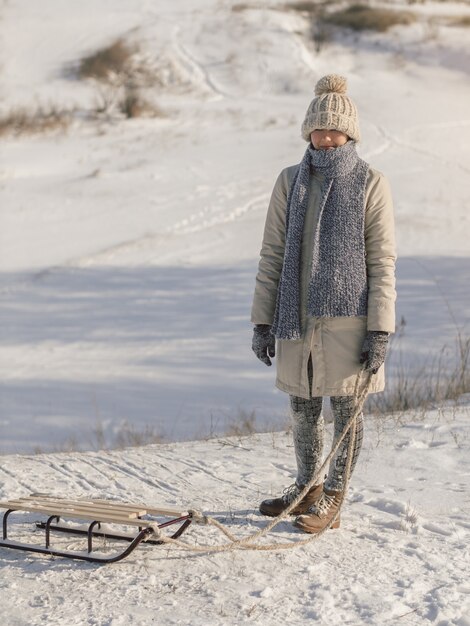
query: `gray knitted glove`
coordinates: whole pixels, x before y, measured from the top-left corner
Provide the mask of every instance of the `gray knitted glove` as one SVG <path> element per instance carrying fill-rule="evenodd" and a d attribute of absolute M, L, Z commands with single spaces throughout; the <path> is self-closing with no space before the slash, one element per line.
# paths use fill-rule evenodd
<path fill-rule="evenodd" d="M 382 331 L 367 331 L 359 361 L 361 364 L 366 363 L 366 371 L 370 371 L 374 374 L 376 374 L 381 365 L 384 363 L 388 345 L 389 333 Z"/>
<path fill-rule="evenodd" d="M 272 365 L 270 358 L 275 356 L 275 338 L 271 333 L 271 325 L 258 324 L 254 327 L 252 343 L 252 348 L 258 359 L 259 359 L 268 366 Z"/>

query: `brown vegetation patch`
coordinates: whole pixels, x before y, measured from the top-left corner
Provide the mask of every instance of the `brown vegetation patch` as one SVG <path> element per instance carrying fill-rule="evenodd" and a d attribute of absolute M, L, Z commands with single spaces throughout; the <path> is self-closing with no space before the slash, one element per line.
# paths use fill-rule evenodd
<path fill-rule="evenodd" d="M 138 50 L 137 46 L 131 46 L 120 38 L 112 43 L 112 44 L 85 57 L 80 62 L 78 72 L 79 78 L 92 78 L 100 81 L 107 82 L 111 80 L 116 76 L 128 74 L 131 67 L 132 57 Z"/>
<path fill-rule="evenodd" d="M 453 19 L 450 23 L 451 26 L 470 27 L 470 15 L 464 15 Z"/>
<path fill-rule="evenodd" d="M 284 10 L 291 10 L 312 15 L 317 14 L 322 14 L 324 10 L 332 5 L 341 1 L 342 0 L 295 0 L 285 4 L 280 7 Z"/>
<path fill-rule="evenodd" d="M 348 8 L 328 14 L 323 19 L 329 23 L 342 27 L 352 29 L 357 31 L 364 30 L 371 30 L 380 32 L 384 32 L 393 26 L 398 25 L 406 25 L 415 21 L 416 17 L 412 12 L 380 8 L 376 8 L 362 4 L 353 4 Z"/>
<path fill-rule="evenodd" d="M 0 118 L 0 136 L 7 135 L 17 136 L 47 132 L 57 130 L 65 130 L 69 125 L 73 118 L 73 111 L 62 110 L 52 105 L 48 107 L 38 107 L 35 111 L 24 108 L 19 108 L 13 109 Z"/>
<path fill-rule="evenodd" d="M 300 0 L 298 1 L 289 3 L 285 5 L 285 8 L 288 9 L 306 13 L 313 13 L 317 11 L 318 7 L 317 3 L 312 1 L 304 0 Z"/>
<path fill-rule="evenodd" d="M 232 12 L 241 12 L 251 8 L 253 8 L 253 6 L 246 3 L 237 3 L 232 6 Z"/>
<path fill-rule="evenodd" d="M 98 90 L 110 88 L 141 89 L 158 87 L 162 89 L 176 91 L 189 91 L 192 87 L 191 80 L 189 79 L 185 70 L 174 56 L 169 53 L 163 52 L 159 55 L 150 54 L 146 52 L 136 43 L 130 44 L 119 38 L 110 45 L 97 51 L 81 60 L 76 69 L 66 68 L 66 73 L 74 75 L 80 78 L 94 81 Z"/>
<path fill-rule="evenodd" d="M 126 88 L 118 103 L 118 110 L 127 118 L 152 117 L 165 117 L 165 113 L 159 107 L 145 99 L 139 91 L 139 90 L 132 88 Z"/>

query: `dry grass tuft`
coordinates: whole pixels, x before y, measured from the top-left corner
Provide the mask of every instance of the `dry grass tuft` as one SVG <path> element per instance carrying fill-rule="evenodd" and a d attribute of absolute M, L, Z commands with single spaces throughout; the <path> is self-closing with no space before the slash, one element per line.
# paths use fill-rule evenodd
<path fill-rule="evenodd" d="M 138 89 L 127 85 L 116 87 L 109 85 L 97 92 L 96 104 L 88 110 L 84 111 L 62 109 L 55 105 L 39 106 L 34 110 L 23 107 L 13 109 L 0 118 L 0 136 L 8 136 L 17 137 L 55 132 L 63 132 L 67 130 L 74 119 L 78 119 L 78 112 L 82 121 L 91 121 L 99 119 L 109 120 L 117 118 L 162 118 L 168 116 L 159 106 L 145 99 Z"/>
<path fill-rule="evenodd" d="M 292 10 L 297 11 L 301 13 L 314 14 L 321 13 L 327 8 L 336 3 L 341 2 L 341 0 L 294 0 L 287 3 L 282 6 L 283 10 Z"/>
<path fill-rule="evenodd" d="M 131 87 L 126 87 L 121 97 L 118 102 L 118 109 L 126 118 L 157 117 L 165 117 L 165 113 L 156 105 L 150 102 L 144 98 L 138 89 Z"/>
<path fill-rule="evenodd" d="M 227 436 L 238 436 L 238 437 L 250 435 L 257 432 L 256 425 L 256 413 L 254 410 L 248 413 L 244 409 L 240 409 L 239 415 L 231 423 L 227 428 L 224 434 Z"/>
<path fill-rule="evenodd" d="M 353 4 L 347 8 L 325 15 L 323 19 L 327 22 L 342 27 L 352 29 L 357 31 L 364 30 L 371 30 L 380 32 L 384 32 L 396 25 L 406 25 L 412 23 L 416 20 L 416 16 L 412 13 L 408 11 L 395 10 L 383 8 L 377 8 L 362 4 Z"/>
<path fill-rule="evenodd" d="M 144 117 L 150 118 L 163 117 L 167 117 L 167 114 L 156 104 L 147 100 L 142 94 L 140 89 L 136 87 L 131 83 L 121 85 L 97 85 L 95 103 L 91 114 L 98 117 L 103 117 L 109 119 L 124 117 L 128 119 Z"/>
<path fill-rule="evenodd" d="M 431 362 L 423 365 L 419 371 L 409 371 L 401 365 L 395 373 L 395 377 L 391 380 L 383 393 L 370 395 L 366 402 L 366 411 L 381 415 L 393 413 L 403 413 L 407 411 L 417 409 L 424 411 L 438 407 L 449 401 L 457 402 L 466 394 L 470 393 L 470 338 L 464 337 L 459 332 L 455 342 L 455 353 L 453 359 L 454 366 L 450 370 L 447 365 L 449 357 L 449 351 L 447 345 L 442 349 L 438 357 Z"/>
<path fill-rule="evenodd" d="M 318 4 L 312 1 L 306 0 L 299 0 L 294 2 L 290 2 L 284 6 L 285 9 L 290 10 L 294 10 L 303 13 L 315 13 L 318 9 Z"/>
<path fill-rule="evenodd" d="M 65 452 L 79 452 L 92 449 L 96 451 L 105 450 L 122 449 L 130 447 L 139 447 L 152 444 L 161 444 L 166 440 L 153 426 L 147 425 L 140 429 L 125 421 L 112 436 L 107 437 L 101 423 L 97 423 L 95 428 L 91 431 L 87 445 L 80 443 L 78 437 L 72 436 L 60 443 L 58 443 L 46 449 L 39 446 L 34 447 L 33 454 L 41 454 Z"/>
<path fill-rule="evenodd" d="M 242 12 L 246 10 L 258 8 L 258 6 L 253 4 L 243 3 L 237 3 L 232 6 L 231 11 L 237 13 Z"/>
<path fill-rule="evenodd" d="M 164 438 L 153 426 L 147 425 L 142 429 L 137 428 L 131 424 L 125 422 L 116 434 L 113 441 L 108 444 L 108 448 L 119 449 L 130 447 L 138 447 L 151 444 L 164 443 Z"/>
<path fill-rule="evenodd" d="M 179 77 L 175 76 L 175 70 L 170 60 L 163 57 L 157 58 L 142 52 L 141 48 L 137 43 L 129 44 L 120 37 L 110 45 L 95 52 L 84 58 L 79 63 L 75 74 L 81 79 L 94 80 L 97 84 L 117 86 L 123 86 L 127 84 L 140 88 L 157 86 L 164 87 L 167 83 L 178 82 Z M 73 74 L 69 68 L 67 72 Z"/>
<path fill-rule="evenodd" d="M 130 70 L 133 55 L 138 51 L 137 45 L 131 46 L 120 38 L 107 47 L 97 51 L 82 59 L 78 68 L 78 76 L 83 79 L 86 78 L 92 78 L 99 81 L 106 82 L 113 80 L 115 76 L 127 75 Z"/>
<path fill-rule="evenodd" d="M 61 109 L 53 105 L 47 106 L 40 106 L 35 110 L 30 110 L 26 108 L 17 108 L 12 110 L 0 118 L 0 136 L 9 135 L 18 136 L 48 132 L 58 130 L 63 131 L 67 129 L 73 119 L 74 111 L 69 111 Z"/>
<path fill-rule="evenodd" d="M 449 22 L 449 25 L 453 26 L 466 27 L 470 27 L 470 15 L 465 15 L 455 18 Z"/>

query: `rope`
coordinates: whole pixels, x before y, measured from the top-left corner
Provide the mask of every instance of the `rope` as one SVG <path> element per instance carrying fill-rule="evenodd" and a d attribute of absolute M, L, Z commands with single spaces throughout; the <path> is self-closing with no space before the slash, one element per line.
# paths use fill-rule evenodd
<path fill-rule="evenodd" d="M 264 551 L 288 549 L 307 544 L 317 539 L 333 525 L 340 513 L 346 494 L 350 479 L 354 445 L 355 447 L 357 417 L 361 412 L 372 382 L 372 374 L 364 371 L 364 366 L 357 375 L 354 392 L 355 405 L 353 413 L 349 419 L 341 435 L 318 471 L 298 495 L 283 512 L 261 529 L 243 538 L 238 538 L 234 535 L 215 518 L 207 516 L 196 510 L 190 511 L 194 522 L 213 526 L 222 532 L 230 542 L 225 544 L 213 545 L 198 545 L 159 534 L 158 539 L 165 543 L 177 546 L 183 549 L 196 552 L 221 552 L 239 549 L 247 549 Z M 348 446 L 344 483 L 336 513 L 322 530 L 305 539 L 281 543 L 262 544 L 257 541 L 269 533 L 272 529 L 289 516 L 291 512 L 306 495 L 311 488 L 320 483 L 325 469 L 337 451 L 342 442 L 351 429 L 351 434 Z M 361 378 L 364 372 L 366 375 L 361 389 Z"/>

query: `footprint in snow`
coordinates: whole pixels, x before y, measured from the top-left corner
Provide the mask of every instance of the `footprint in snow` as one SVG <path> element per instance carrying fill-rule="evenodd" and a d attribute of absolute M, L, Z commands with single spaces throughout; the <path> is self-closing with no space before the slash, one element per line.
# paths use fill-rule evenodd
<path fill-rule="evenodd" d="M 407 511 L 407 506 L 405 503 L 397 501 L 389 500 L 385 498 L 377 498 L 364 502 L 368 505 L 378 509 L 385 512 L 397 515 L 404 515 Z"/>

